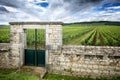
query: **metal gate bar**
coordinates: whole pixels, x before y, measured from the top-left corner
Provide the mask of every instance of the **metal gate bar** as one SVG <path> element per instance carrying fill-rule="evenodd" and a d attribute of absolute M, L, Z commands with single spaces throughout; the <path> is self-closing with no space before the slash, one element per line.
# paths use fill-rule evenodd
<path fill-rule="evenodd" d="M 35 66 L 37 66 L 37 29 L 35 29 Z"/>

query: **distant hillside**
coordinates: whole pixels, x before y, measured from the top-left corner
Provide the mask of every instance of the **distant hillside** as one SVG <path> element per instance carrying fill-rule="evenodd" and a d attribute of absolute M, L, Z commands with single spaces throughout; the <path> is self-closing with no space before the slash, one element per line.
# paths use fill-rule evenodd
<path fill-rule="evenodd" d="M 0 25 L 0 27 L 9 27 L 9 25 Z"/>
<path fill-rule="evenodd" d="M 84 25 L 89 24 L 87 25 L 92 24 L 96 25 L 94 24 L 99 25 L 97 24 L 102 25 L 111 25 L 120 26 L 120 22 L 107 21 L 94 21 L 92 22 L 82 22 L 70 23 L 65 23 L 64 25 L 79 24 L 84 24 L 82 25 L 86 24 Z"/>
<path fill-rule="evenodd" d="M 92 25 L 90 24 L 97 25 L 109 25 L 120 26 L 120 22 L 108 21 L 93 21 L 91 22 L 81 22 L 69 23 L 64 23 L 64 25 L 79 24 L 84 25 Z M 0 27 L 9 27 L 9 25 L 0 25 Z"/>

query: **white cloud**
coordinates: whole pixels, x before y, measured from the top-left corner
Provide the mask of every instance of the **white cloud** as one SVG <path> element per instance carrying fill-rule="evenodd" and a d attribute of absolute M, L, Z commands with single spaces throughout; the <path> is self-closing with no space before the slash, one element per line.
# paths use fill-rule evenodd
<path fill-rule="evenodd" d="M 120 21 L 120 16 L 119 18 L 120 11 L 115 12 L 110 9 L 119 9 L 120 7 L 120 6 L 110 7 L 109 6 L 107 11 L 97 11 L 99 12 L 92 10 L 95 8 L 102 5 L 103 3 L 104 2 L 106 3 L 109 0 L 105 0 L 102 2 L 100 1 L 102 0 L 95 0 L 98 2 L 86 2 L 89 1 L 93 1 L 91 0 L 84 0 L 86 1 L 80 0 L 15 0 L 17 1 L 11 0 L 6 0 L 10 2 L 8 3 L 10 4 L 6 3 L 5 0 L 1 0 L 0 2 L 5 2 L 3 6 L 3 4 L 0 3 L 0 6 L 5 8 L 9 13 L 0 14 L 0 23 L 14 21 L 60 21 L 68 23 L 69 22 L 76 22 L 93 21 L 103 20 L 114 21 Z M 45 2 L 45 1 L 49 3 L 49 6 L 45 8 L 42 7 L 38 5 L 35 4 L 41 2 Z M 13 3 L 10 1 L 14 1 Z M 111 2 L 113 2 L 112 0 Z"/>
<path fill-rule="evenodd" d="M 5 7 L 8 11 L 13 12 L 17 12 L 19 11 L 15 8 L 7 6 L 2 6 Z"/>
<path fill-rule="evenodd" d="M 114 6 L 113 7 L 109 7 L 106 9 L 120 9 L 120 6 Z"/>

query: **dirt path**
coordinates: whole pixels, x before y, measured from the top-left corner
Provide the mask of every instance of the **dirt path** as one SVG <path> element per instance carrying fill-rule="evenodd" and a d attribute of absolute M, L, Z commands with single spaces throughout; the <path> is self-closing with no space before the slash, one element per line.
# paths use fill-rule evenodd
<path fill-rule="evenodd" d="M 97 30 L 96 30 L 94 38 L 92 44 L 95 45 L 96 45 L 97 34 Z"/>
<path fill-rule="evenodd" d="M 100 46 L 103 46 L 104 44 L 103 38 L 100 32 L 99 31 L 99 36 L 100 42 Z"/>

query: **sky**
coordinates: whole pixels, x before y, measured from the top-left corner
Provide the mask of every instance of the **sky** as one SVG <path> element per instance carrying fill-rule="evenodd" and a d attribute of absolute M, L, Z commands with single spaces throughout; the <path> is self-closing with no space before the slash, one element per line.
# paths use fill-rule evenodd
<path fill-rule="evenodd" d="M 120 22 L 120 0 L 0 0 L 0 24 L 8 24 L 10 22 L 16 22 L 20 21 L 21 22 L 27 22 L 27 21 L 31 22 L 35 21 L 39 22 L 60 21 L 66 23 L 81 22 L 98 21 L 116 21 Z"/>

